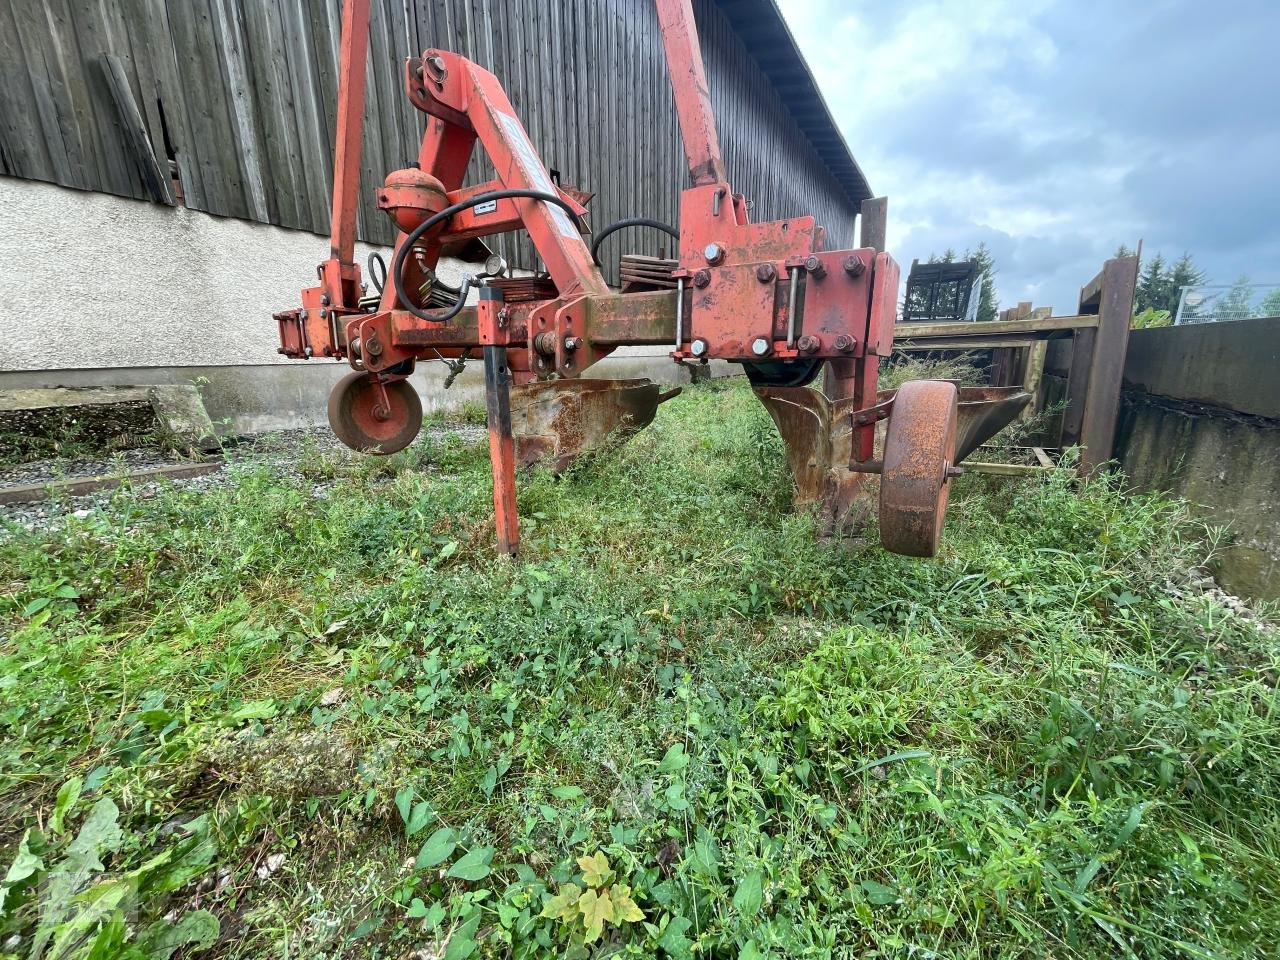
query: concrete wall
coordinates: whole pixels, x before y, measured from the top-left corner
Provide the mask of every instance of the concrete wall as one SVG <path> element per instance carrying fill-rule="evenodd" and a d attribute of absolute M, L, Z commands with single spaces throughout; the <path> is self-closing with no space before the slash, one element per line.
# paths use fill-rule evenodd
<path fill-rule="evenodd" d="M 8 346 L 0 360 L 0 389 L 38 387 L 199 382 L 209 414 L 229 432 L 242 434 L 324 423 L 328 391 L 350 367 L 335 361 L 292 361 L 279 356 L 274 312 L 298 304 L 300 289 L 314 278 L 316 265 L 328 255 L 328 240 L 308 233 L 107 195 L 0 177 L 0 335 Z M 670 361 L 665 348 L 626 348 L 592 368 L 592 376 L 646 377 L 666 382 L 688 382 L 688 372 Z M 478 361 L 446 393 L 442 364 L 421 364 L 413 379 L 427 409 L 481 399 L 482 378 Z M 443 261 L 439 273 L 451 284 L 461 279 L 465 264 Z M 358 246 L 360 261 L 376 248 L 390 261 L 389 249 Z M 715 375 L 730 373 L 728 365 L 716 364 Z"/>
<path fill-rule="evenodd" d="M 298 304 L 301 287 L 314 284 L 316 265 L 328 256 L 328 239 L 307 233 L 145 202 L 10 178 L 0 178 L 0 303 L 5 303 L 0 331 L 9 347 L 0 359 L 0 370 L 287 363 L 279 354 L 274 313 Z M 445 264 L 441 272 L 449 281 L 461 271 L 458 264 Z M 373 247 L 357 246 L 360 263 Z"/>
<path fill-rule="evenodd" d="M 1247 597 L 1280 600 L 1280 376 L 1280 318 L 1134 331 L 1130 339 L 1115 455 L 1137 488 L 1166 490 L 1193 502 L 1205 518 L 1229 528 L 1230 538 L 1217 561 L 1215 573 L 1224 588 Z"/>

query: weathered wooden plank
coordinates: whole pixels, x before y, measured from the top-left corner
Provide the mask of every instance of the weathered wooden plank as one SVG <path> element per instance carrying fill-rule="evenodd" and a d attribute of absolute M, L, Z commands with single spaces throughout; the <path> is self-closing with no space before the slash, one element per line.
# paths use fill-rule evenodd
<path fill-rule="evenodd" d="M 103 56 L 103 74 L 116 107 L 120 114 L 120 121 L 140 176 L 151 199 L 156 202 L 169 203 L 171 199 L 168 177 L 162 168 L 156 155 L 140 110 L 134 96 L 122 61 L 112 53 Z"/>
<path fill-rule="evenodd" d="M 319 71 L 306 0 L 282 0 L 281 18 L 295 127 L 298 135 L 306 215 L 299 209 L 300 225 L 317 233 L 328 233 L 332 184 L 332 130 L 326 126 L 321 93 L 319 87 Z"/>
<path fill-rule="evenodd" d="M 174 203 L 171 164 L 166 148 L 165 126 L 160 99 L 161 95 L 157 76 L 156 57 L 150 48 L 148 31 L 142 21 L 144 16 L 144 0 L 119 0 L 119 23 L 124 37 L 112 45 L 125 63 L 136 103 L 142 116 L 147 137 L 162 173 L 165 185 L 166 202 Z"/>
<path fill-rule="evenodd" d="M 895 326 L 895 339 L 906 339 L 917 341 L 928 339 L 975 339 L 990 336 L 1007 337 L 1019 334 L 1039 335 L 1095 327 L 1099 324 L 1096 316 L 1081 315 L 1017 321 L 958 322 L 938 323 L 900 323 Z"/>
<path fill-rule="evenodd" d="M 1025 390 L 1031 395 L 1031 399 L 1020 415 L 1022 421 L 1031 421 L 1041 410 L 1041 388 L 1049 344 L 1047 340 L 1038 340 L 1029 346 L 1027 356 L 1023 385 Z"/>
<path fill-rule="evenodd" d="M 26 58 L 28 52 L 20 39 L 14 6 L 29 0 L 0 0 L 0 163 L 5 174 L 33 179 L 52 180 L 52 166 L 35 106 L 35 94 Z"/>
<path fill-rule="evenodd" d="M 58 79 L 57 59 L 52 49 L 55 44 L 43 6 L 30 0 L 14 0 L 14 27 L 20 43 L 21 55 L 26 66 L 32 101 L 28 106 L 38 121 L 44 152 L 49 165 L 43 178 L 63 185 L 88 189 L 93 182 L 84 165 L 83 152 L 79 145 L 79 132 L 65 96 L 55 96 L 55 82 L 60 94 L 66 93 Z M 75 146 L 67 144 L 67 136 L 74 138 Z"/>
<path fill-rule="evenodd" d="M 297 224 L 306 216 L 305 185 L 302 174 L 295 116 L 286 104 L 290 95 L 286 53 L 278 2 L 250 3 L 244 7 L 244 50 L 253 98 L 254 121 L 262 131 L 262 164 L 267 206 L 273 222 Z"/>
<path fill-rule="evenodd" d="M 1088 475 L 1103 466 L 1112 456 L 1138 269 L 1137 256 L 1108 260 L 1103 269 L 1099 301 L 1098 323 L 1086 396 L 1080 442 L 1083 446 L 1080 467 L 1083 474 Z"/>
<path fill-rule="evenodd" d="M 1051 464 L 1047 466 L 1040 464 L 1032 465 L 991 462 L 964 461 L 961 468 L 968 472 L 1007 476 L 1029 476 L 1040 475 L 1062 470 L 1071 469 Z"/>
<path fill-rule="evenodd" d="M 226 109 L 226 102 L 211 13 L 207 0 L 166 3 L 172 37 L 178 87 L 177 94 L 186 103 L 191 161 L 199 167 L 202 188 L 200 200 L 188 195 L 187 206 L 217 215 L 245 217 L 248 211 L 239 170 L 239 162 Z"/>
<path fill-rule="evenodd" d="M 178 64 L 174 30 L 165 0 L 135 0 L 131 19 L 134 36 L 142 39 L 142 47 L 153 70 L 162 128 L 161 136 L 172 149 L 184 197 L 184 204 L 195 209 L 208 209 L 208 199 L 204 184 L 204 173 L 198 160 L 197 137 L 185 96 L 186 86 Z"/>
<path fill-rule="evenodd" d="M 222 81 L 221 90 L 224 96 L 243 189 L 244 202 L 250 217 L 261 222 L 270 222 L 272 218 L 268 203 L 265 181 L 270 175 L 257 118 L 256 92 L 250 81 L 243 12 L 237 0 L 210 0 L 210 11 L 219 53 L 218 59 Z"/>

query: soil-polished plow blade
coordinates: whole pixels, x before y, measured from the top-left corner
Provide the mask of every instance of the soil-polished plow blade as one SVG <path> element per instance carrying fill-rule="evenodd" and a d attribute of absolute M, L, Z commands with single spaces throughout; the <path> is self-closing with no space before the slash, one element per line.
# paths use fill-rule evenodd
<path fill-rule="evenodd" d="M 785 442 L 787 461 L 796 485 L 794 500 L 796 506 L 816 509 L 821 533 L 826 536 L 851 534 L 863 527 L 875 509 L 872 499 L 880 480 L 875 471 L 850 470 L 853 436 L 852 415 L 857 408 L 851 398 L 830 402 L 820 391 L 806 387 L 763 387 L 754 391 L 770 414 Z M 956 406 L 955 448 L 947 466 L 958 463 L 1015 419 L 1030 400 L 1030 395 L 1019 387 L 961 387 Z M 896 390 L 881 391 L 876 398 L 882 404 L 895 400 Z M 877 438 L 877 450 L 883 449 L 883 436 Z"/>
<path fill-rule="evenodd" d="M 993 437 L 1018 416 L 1031 400 L 1031 394 L 1021 387 L 966 386 L 959 389 L 959 396 L 955 462 L 960 463 L 982 444 Z M 883 402 L 894 398 L 896 391 L 891 390 L 878 393 L 878 401 Z"/>
<path fill-rule="evenodd" d="M 871 476 L 849 470 L 853 439 L 851 414 L 855 408 L 853 399 L 839 400 L 833 404 L 819 391 L 805 387 L 762 387 L 755 391 L 776 424 L 784 441 L 788 464 L 796 485 L 794 502 L 797 507 L 817 509 L 821 535 L 828 536 L 847 533 L 860 528 L 871 515 L 867 498 L 859 496 Z"/>
<path fill-rule="evenodd" d="M 585 453 L 624 442 L 652 422 L 659 404 L 681 393 L 679 387 L 663 391 L 659 385 L 647 379 L 564 379 L 530 384 L 513 389 L 511 393 L 512 422 L 518 466 L 547 464 L 557 473 L 563 472 Z"/>

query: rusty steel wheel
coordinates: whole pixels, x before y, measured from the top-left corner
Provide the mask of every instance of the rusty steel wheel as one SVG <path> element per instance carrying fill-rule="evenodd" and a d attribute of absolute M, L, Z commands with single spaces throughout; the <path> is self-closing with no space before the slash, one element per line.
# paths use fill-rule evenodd
<path fill-rule="evenodd" d="M 344 444 L 356 450 L 389 455 L 408 446 L 419 432 L 423 417 L 420 397 L 406 379 L 385 383 L 385 399 L 373 376 L 360 372 L 352 372 L 338 382 L 331 392 L 327 409 L 329 422 L 334 432 Z"/>
<path fill-rule="evenodd" d="M 954 461 L 957 426 L 957 389 L 952 382 L 938 380 L 907 381 L 898 389 L 888 424 L 884 448 L 879 509 L 881 544 L 890 552 L 926 558 L 935 555 L 940 541 L 949 491 L 950 471 Z"/>

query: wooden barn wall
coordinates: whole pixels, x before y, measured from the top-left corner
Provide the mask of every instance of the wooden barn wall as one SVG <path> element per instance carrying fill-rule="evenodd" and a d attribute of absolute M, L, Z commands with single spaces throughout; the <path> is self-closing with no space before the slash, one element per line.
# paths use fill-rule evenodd
<path fill-rule="evenodd" d="M 0 173 L 157 202 L 174 202 L 168 161 L 176 162 L 186 206 L 209 213 L 328 233 L 341 0 L 0 0 Z M 455 49 L 497 74 L 548 166 L 559 171 L 564 181 L 595 192 L 590 218 L 599 226 L 625 216 L 652 216 L 676 224 L 678 191 L 686 184 L 678 127 L 652 0 L 373 0 L 364 147 L 360 236 L 371 242 L 391 243 L 393 230 L 371 201 L 384 174 L 414 158 L 423 123 L 402 92 L 402 61 L 430 45 Z M 754 220 L 812 213 L 828 227 L 832 244 L 851 242 L 856 207 L 818 157 L 714 0 L 695 0 L 710 88 L 732 183 L 752 200 Z M 517 264 L 534 264 L 527 238 L 502 238 L 493 244 Z M 653 254 L 670 240 L 636 231 L 620 243 Z M 491 175 L 478 150 L 468 179 L 478 181 Z"/>

